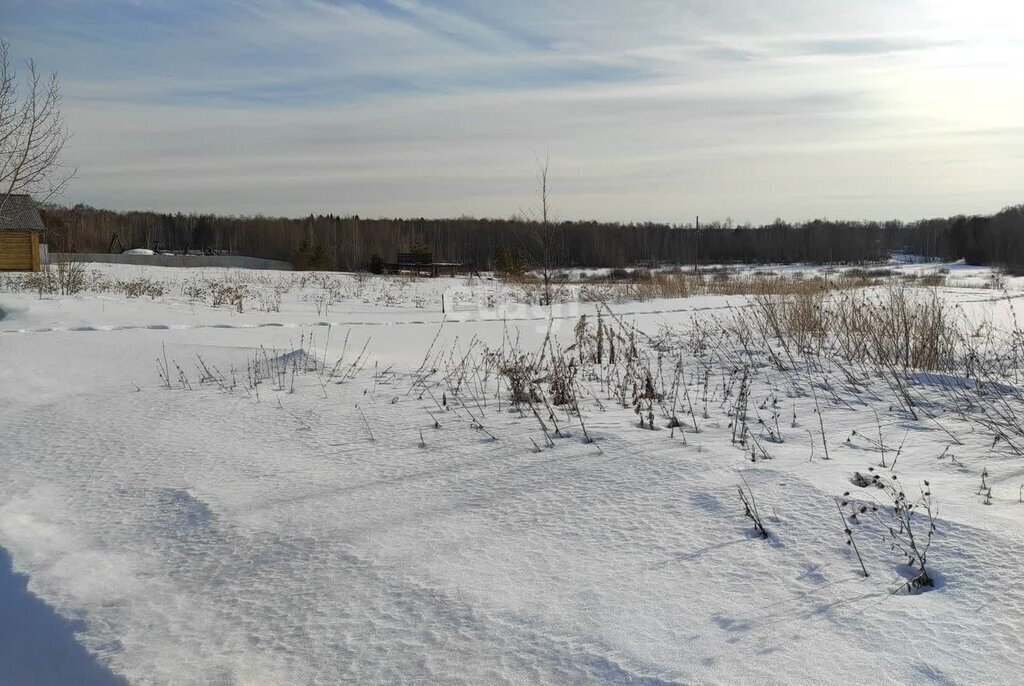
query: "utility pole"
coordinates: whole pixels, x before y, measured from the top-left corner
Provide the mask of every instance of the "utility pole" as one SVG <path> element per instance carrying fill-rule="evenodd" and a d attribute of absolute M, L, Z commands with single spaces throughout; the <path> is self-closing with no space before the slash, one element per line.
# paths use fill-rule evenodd
<path fill-rule="evenodd" d="M 696 247 L 694 257 L 694 273 L 699 275 L 699 264 L 700 242 L 700 231 L 699 214 L 696 218 L 695 230 L 696 232 Z"/>

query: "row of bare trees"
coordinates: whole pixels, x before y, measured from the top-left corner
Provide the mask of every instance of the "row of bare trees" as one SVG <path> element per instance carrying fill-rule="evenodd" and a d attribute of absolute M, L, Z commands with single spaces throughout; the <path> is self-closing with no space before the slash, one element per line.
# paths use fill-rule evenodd
<path fill-rule="evenodd" d="M 335 269 L 364 269 L 376 254 L 387 260 L 417 244 L 426 245 L 438 259 L 472 263 L 481 269 L 489 268 L 500 249 L 521 253 L 527 265 L 542 273 L 570 267 L 612 267 L 666 263 L 682 264 L 755 263 L 852 263 L 878 260 L 900 251 L 946 259 L 967 258 L 1007 265 L 1024 265 L 1024 207 L 1011 207 L 991 217 L 956 217 L 912 223 L 888 222 L 814 221 L 795 225 L 777 221 L 769 225 L 733 227 L 714 222 L 700 226 L 646 223 L 630 224 L 571 221 L 556 222 L 542 213 L 536 220 L 471 218 L 445 219 L 367 219 L 356 216 L 312 215 L 302 218 L 243 217 L 145 212 L 117 212 L 78 205 L 74 208 L 48 207 L 43 214 L 49 229 L 47 239 L 56 249 L 83 252 L 107 252 L 115 233 L 123 247 L 147 247 L 174 250 L 209 248 L 260 257 L 291 260 L 301 245 L 321 246 L 329 264 Z"/>

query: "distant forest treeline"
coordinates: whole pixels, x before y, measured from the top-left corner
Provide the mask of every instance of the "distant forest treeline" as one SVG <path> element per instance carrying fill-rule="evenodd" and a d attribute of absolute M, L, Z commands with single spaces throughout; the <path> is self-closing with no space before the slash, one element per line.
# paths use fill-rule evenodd
<path fill-rule="evenodd" d="M 478 269 L 489 269 L 499 248 L 521 252 L 528 265 L 539 266 L 540 255 L 546 255 L 551 267 L 621 267 L 633 265 L 715 263 L 863 262 L 883 259 L 897 251 L 950 260 L 964 258 L 970 263 L 1024 267 L 1024 205 L 1009 207 L 992 216 L 956 217 L 905 222 L 866 222 L 817 220 L 793 225 L 779 220 L 765 226 L 734 225 L 719 222 L 684 225 L 582 221 L 557 222 L 546 228 L 535 222 L 512 219 L 364 219 L 357 216 L 311 215 L 302 219 L 108 211 L 80 205 L 72 208 L 48 207 L 43 212 L 51 251 L 108 252 L 115 234 L 114 249 L 140 247 L 198 251 L 207 249 L 310 264 L 327 269 L 358 270 L 370 267 L 375 255 L 387 261 L 415 246 L 427 246 L 438 260 L 473 263 Z"/>

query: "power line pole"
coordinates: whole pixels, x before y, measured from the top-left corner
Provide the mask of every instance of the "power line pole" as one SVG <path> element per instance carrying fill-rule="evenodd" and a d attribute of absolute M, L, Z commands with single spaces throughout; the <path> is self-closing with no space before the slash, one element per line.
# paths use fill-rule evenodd
<path fill-rule="evenodd" d="M 695 230 L 696 232 L 696 245 L 694 257 L 694 273 L 699 274 L 699 265 L 700 243 L 700 229 L 699 214 L 696 218 Z"/>

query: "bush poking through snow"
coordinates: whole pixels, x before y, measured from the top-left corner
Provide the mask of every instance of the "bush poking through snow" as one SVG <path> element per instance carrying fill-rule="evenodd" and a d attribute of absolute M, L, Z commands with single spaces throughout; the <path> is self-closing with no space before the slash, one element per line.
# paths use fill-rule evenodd
<path fill-rule="evenodd" d="M 520 354 L 500 361 L 499 373 L 506 379 L 509 387 L 512 404 L 530 404 L 540 402 L 541 399 L 535 388 L 533 376 L 535 372 L 534 365 L 526 354 Z"/>
<path fill-rule="evenodd" d="M 131 298 L 136 298 L 147 296 L 153 299 L 163 297 L 164 293 L 164 289 L 163 284 L 152 279 L 141 277 L 128 281 L 124 281 L 118 282 L 118 289 L 123 292 L 126 297 Z"/>
<path fill-rule="evenodd" d="M 744 483 L 737 487 L 740 499 L 744 507 L 744 516 L 748 518 L 752 521 L 755 531 L 761 538 L 767 539 L 769 534 L 757 509 L 756 502 L 752 490 L 741 472 L 740 476 Z"/>
<path fill-rule="evenodd" d="M 243 303 L 247 288 L 243 285 L 237 285 L 222 283 L 211 283 L 209 289 L 212 307 L 218 307 L 222 305 L 228 305 L 234 308 L 240 313 L 243 311 Z"/>
<path fill-rule="evenodd" d="M 869 576 L 867 570 L 853 536 L 853 532 L 840 504 L 839 500 L 837 498 L 836 503 L 839 510 L 844 529 L 844 533 L 846 538 L 846 544 L 852 547 L 856 555 L 865 577 Z"/>
<path fill-rule="evenodd" d="M 918 497 L 914 498 L 907 495 L 897 475 L 886 476 L 875 473 L 868 483 L 881 491 L 885 496 L 883 503 L 871 496 L 873 503 L 868 503 L 846 500 L 841 504 L 846 507 L 850 521 L 857 523 L 861 517 L 872 517 L 883 527 L 882 541 L 893 551 L 902 555 L 910 567 L 916 570 L 916 574 L 898 589 L 910 592 L 935 585 L 927 570 L 927 556 L 936 528 L 935 521 L 936 511 L 934 506 L 929 481 L 924 481 Z"/>

